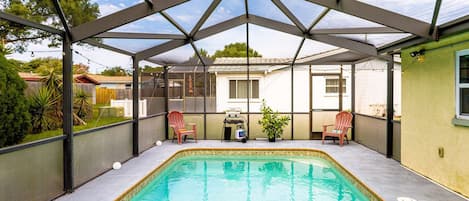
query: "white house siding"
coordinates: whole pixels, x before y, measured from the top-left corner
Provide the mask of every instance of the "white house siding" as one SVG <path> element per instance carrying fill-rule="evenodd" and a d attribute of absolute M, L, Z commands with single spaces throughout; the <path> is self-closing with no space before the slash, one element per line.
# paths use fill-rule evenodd
<path fill-rule="evenodd" d="M 379 60 L 374 60 L 362 63 L 356 65 L 356 111 L 363 114 L 376 115 L 377 110 L 383 110 L 380 105 L 386 105 L 386 62 Z M 251 112 L 258 112 L 261 105 L 261 100 L 265 99 L 267 104 L 276 110 L 283 112 L 291 112 L 291 76 L 290 67 L 268 73 L 250 73 L 250 79 L 259 79 L 259 92 L 260 98 L 251 100 L 250 109 Z M 246 99 L 234 100 L 229 100 L 229 79 L 246 79 L 246 74 L 222 73 L 217 73 L 216 88 L 217 94 L 216 101 L 217 105 L 216 112 L 223 112 L 230 108 L 239 108 L 246 113 L 247 110 Z M 309 77 L 308 66 L 295 66 L 294 75 L 294 112 L 309 112 Z M 316 109 L 334 109 L 338 107 L 338 95 L 332 94 L 327 94 L 325 88 L 325 80 L 329 76 L 315 76 L 313 82 L 313 94 L 314 92 L 313 107 Z M 394 106 L 396 115 L 400 115 L 401 84 L 400 73 L 401 67 L 399 63 L 395 63 L 394 80 Z M 351 73 L 350 66 L 343 66 L 343 76 L 346 80 L 346 91 L 343 95 L 343 110 L 351 110 Z M 339 69 L 339 66 L 327 66 L 327 71 L 324 66 L 311 66 L 314 73 L 339 73 L 330 69 Z"/>
<path fill-rule="evenodd" d="M 261 73 L 250 73 L 250 80 L 259 80 L 259 99 L 251 99 L 250 104 L 250 112 L 260 112 L 260 108 L 262 103 L 262 99 L 265 99 L 266 103 L 274 109 L 280 112 L 287 112 L 291 111 L 291 101 L 290 90 L 291 86 L 290 79 L 290 71 L 288 70 L 280 70 L 265 74 Z M 232 74 L 234 73 L 224 74 L 218 73 L 216 82 L 217 84 L 216 90 L 217 94 L 216 103 L 217 101 L 217 112 L 223 112 L 231 108 L 240 108 L 242 112 L 247 112 L 247 99 L 229 99 L 229 80 L 238 79 L 247 79 L 246 74 Z"/>
<path fill-rule="evenodd" d="M 260 112 L 261 100 L 265 99 L 266 103 L 274 109 L 280 112 L 291 112 L 291 69 L 287 67 L 283 69 L 274 71 L 269 73 L 250 73 L 250 80 L 259 79 L 259 99 L 252 99 L 250 102 L 250 112 Z M 223 112 L 231 108 L 240 108 L 243 113 L 247 111 L 247 99 L 229 99 L 229 80 L 238 79 L 246 79 L 246 74 L 221 73 L 217 73 L 216 87 L 217 95 L 216 101 L 217 103 L 217 112 Z M 308 66 L 295 66 L 294 75 L 294 112 L 309 112 L 309 77 Z M 334 94 L 326 94 L 325 87 L 325 80 L 328 76 L 320 76 L 315 78 L 313 85 L 313 92 L 315 95 L 314 106 L 323 109 L 338 109 L 338 95 Z M 351 87 L 350 72 L 344 72 L 344 78 L 346 78 L 346 85 L 347 89 L 343 99 L 343 109 L 350 109 L 350 95 Z M 340 66 L 334 66 L 337 70 Z"/>
<path fill-rule="evenodd" d="M 380 60 L 374 60 L 362 63 L 356 65 L 356 111 L 359 113 L 371 115 L 382 116 L 386 110 L 387 88 L 387 72 L 386 74 L 387 62 Z M 401 67 L 399 63 L 395 63 L 394 68 L 394 109 L 396 115 L 400 115 L 401 107 Z"/>

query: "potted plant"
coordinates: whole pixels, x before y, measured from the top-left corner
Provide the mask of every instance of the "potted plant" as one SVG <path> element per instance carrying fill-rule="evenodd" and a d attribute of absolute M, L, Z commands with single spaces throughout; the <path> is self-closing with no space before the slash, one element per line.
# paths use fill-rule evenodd
<path fill-rule="evenodd" d="M 265 101 L 263 99 L 262 108 L 261 106 L 262 117 L 258 122 L 261 126 L 262 127 L 262 131 L 266 134 L 269 140 L 269 142 L 275 142 L 275 139 L 279 137 L 283 134 L 283 130 L 284 126 L 288 125 L 289 120 L 290 122 L 290 117 L 288 116 L 281 116 L 277 113 L 279 112 L 274 112 L 272 108 L 266 105 Z"/>

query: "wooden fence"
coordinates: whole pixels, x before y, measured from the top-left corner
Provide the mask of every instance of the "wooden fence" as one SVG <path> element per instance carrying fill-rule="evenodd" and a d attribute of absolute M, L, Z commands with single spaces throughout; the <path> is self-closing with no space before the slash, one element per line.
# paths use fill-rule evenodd
<path fill-rule="evenodd" d="M 112 99 L 116 100 L 131 99 L 132 97 L 132 89 L 118 89 L 100 88 L 96 88 L 96 104 L 110 104 L 110 100 Z"/>
<path fill-rule="evenodd" d="M 110 104 L 110 100 L 112 99 L 116 99 L 116 93 L 115 89 L 100 88 L 96 88 L 96 104 Z"/>

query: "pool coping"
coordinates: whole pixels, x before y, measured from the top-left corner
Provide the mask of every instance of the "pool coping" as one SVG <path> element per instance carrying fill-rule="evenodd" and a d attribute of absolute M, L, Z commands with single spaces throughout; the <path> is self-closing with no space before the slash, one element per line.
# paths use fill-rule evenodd
<path fill-rule="evenodd" d="M 321 154 L 327 158 L 327 159 L 332 161 L 334 166 L 335 166 L 343 173 L 345 177 L 349 177 L 354 181 L 350 181 L 354 187 L 355 186 L 360 191 L 364 190 L 371 194 L 376 200 L 383 201 L 385 200 L 380 196 L 348 170 L 339 163 L 339 162 L 326 152 L 322 150 L 309 148 L 221 148 L 223 147 L 215 148 L 208 148 L 198 147 L 196 148 L 187 148 L 179 150 L 174 153 L 166 159 L 160 164 L 147 174 L 141 179 L 125 191 L 118 196 L 114 201 L 129 200 L 125 198 L 129 196 L 129 195 L 138 193 L 141 189 L 137 189 L 140 187 L 152 177 L 156 177 L 158 171 L 160 171 L 173 161 L 177 157 L 185 153 L 193 151 L 264 151 L 272 151 L 276 152 L 281 151 L 304 152 L 313 152 Z M 360 189 L 361 186 L 365 189 Z M 362 192 L 366 195 L 368 193 Z M 356 182 L 357 184 L 353 183 Z"/>

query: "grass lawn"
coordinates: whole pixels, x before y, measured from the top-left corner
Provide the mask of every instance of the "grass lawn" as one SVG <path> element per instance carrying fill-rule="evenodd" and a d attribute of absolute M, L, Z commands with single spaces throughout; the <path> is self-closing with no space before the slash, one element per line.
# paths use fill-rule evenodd
<path fill-rule="evenodd" d="M 86 121 L 87 125 L 74 126 L 73 129 L 75 132 L 83 130 L 89 129 L 106 125 L 123 121 L 128 120 L 131 118 L 119 117 L 101 117 L 98 121 L 98 114 L 99 116 L 98 108 L 105 105 L 94 105 L 93 108 L 93 118 Z M 58 130 L 43 131 L 45 132 L 34 134 L 27 134 L 21 143 L 25 143 L 56 136 L 61 135 L 63 134 L 62 129 L 56 129 Z"/>

